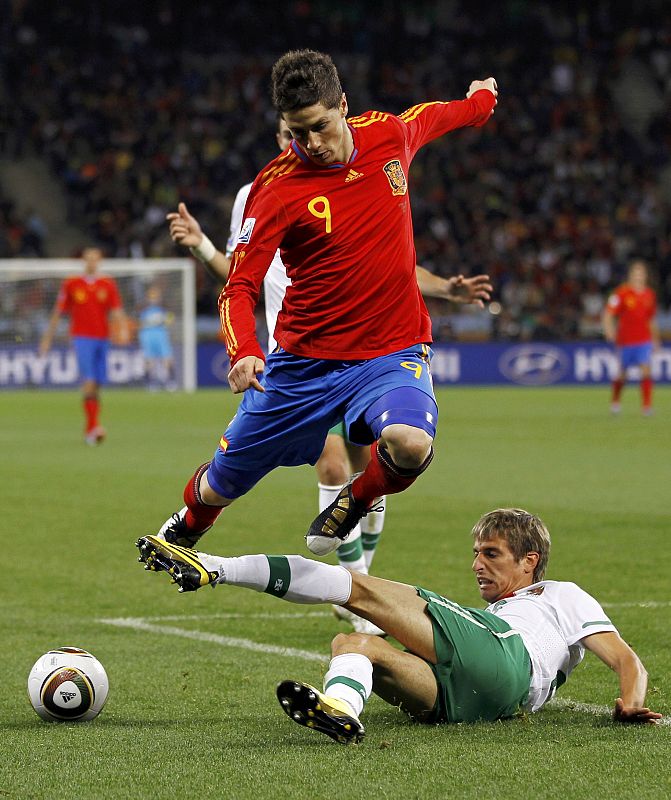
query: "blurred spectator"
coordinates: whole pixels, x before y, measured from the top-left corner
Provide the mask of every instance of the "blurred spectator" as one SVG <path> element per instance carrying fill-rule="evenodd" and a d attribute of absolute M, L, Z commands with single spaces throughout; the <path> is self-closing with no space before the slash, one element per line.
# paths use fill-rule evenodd
<path fill-rule="evenodd" d="M 12 201 L 4 197 L 0 188 L 0 258 L 31 257 L 45 257 L 44 242 L 47 232 L 46 226 L 42 220 L 32 209 L 20 215 Z"/>

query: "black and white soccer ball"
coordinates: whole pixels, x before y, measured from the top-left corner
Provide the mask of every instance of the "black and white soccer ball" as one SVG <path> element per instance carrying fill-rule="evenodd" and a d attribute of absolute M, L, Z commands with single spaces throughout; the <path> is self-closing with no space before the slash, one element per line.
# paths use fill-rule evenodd
<path fill-rule="evenodd" d="M 109 683 L 104 667 L 91 653 L 76 647 L 60 647 L 44 654 L 36 661 L 28 676 L 28 692 L 31 704 L 38 715 L 43 719 L 49 721 L 86 721 L 94 719 L 101 711 L 107 699 Z"/>

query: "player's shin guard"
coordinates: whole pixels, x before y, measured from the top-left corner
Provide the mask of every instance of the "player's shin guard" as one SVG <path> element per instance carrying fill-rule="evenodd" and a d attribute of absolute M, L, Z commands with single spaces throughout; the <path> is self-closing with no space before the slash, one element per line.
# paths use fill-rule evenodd
<path fill-rule="evenodd" d="M 371 446 L 371 460 L 366 469 L 352 484 L 352 495 L 357 502 L 370 506 L 374 503 L 375 499 L 383 495 L 402 492 L 412 484 L 420 474 L 426 470 L 432 461 L 434 452 L 432 447 L 427 457 L 419 467 L 411 469 L 404 469 L 394 463 L 388 451 L 377 442 Z"/>
<path fill-rule="evenodd" d="M 183 496 L 187 509 L 184 519 L 187 529 L 193 532 L 203 532 L 209 529 L 221 513 L 223 507 L 207 505 L 202 501 L 199 489 L 200 479 L 209 466 L 209 461 L 200 466 L 186 484 Z"/>

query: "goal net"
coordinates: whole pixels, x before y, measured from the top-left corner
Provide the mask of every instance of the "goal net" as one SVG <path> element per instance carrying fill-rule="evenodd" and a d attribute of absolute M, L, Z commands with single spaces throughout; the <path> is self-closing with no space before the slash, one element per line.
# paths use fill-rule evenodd
<path fill-rule="evenodd" d="M 160 377 L 160 385 L 194 391 L 197 383 L 196 366 L 195 282 L 193 263 L 187 259 L 105 259 L 100 266 L 100 273 L 113 276 L 118 286 L 129 325 L 123 336 L 112 333 L 108 357 L 108 380 L 111 385 L 132 386 L 151 386 Z M 76 358 L 69 339 L 69 317 L 62 316 L 50 353 L 43 357 L 39 355 L 39 342 L 47 326 L 62 281 L 65 277 L 83 274 L 83 261 L 76 259 L 0 259 L 0 389 L 76 387 L 79 383 Z M 157 376 L 155 359 L 146 359 L 142 351 L 139 334 L 144 320 L 143 312 L 150 303 L 159 304 L 164 311 L 172 354 L 160 367 L 163 373 Z"/>

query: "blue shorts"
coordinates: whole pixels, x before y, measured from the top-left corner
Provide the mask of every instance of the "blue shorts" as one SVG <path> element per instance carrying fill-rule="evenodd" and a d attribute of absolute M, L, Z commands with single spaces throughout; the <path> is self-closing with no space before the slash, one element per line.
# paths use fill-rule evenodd
<path fill-rule="evenodd" d="M 434 438 L 438 414 L 429 367 L 431 352 L 427 345 L 421 345 L 369 360 L 345 361 L 311 359 L 292 355 L 280 349 L 269 356 L 261 382 L 266 391 L 262 393 L 250 389 L 245 392 L 237 413 L 224 433 L 207 473 L 209 485 L 223 497 L 233 499 L 245 493 L 266 474 L 277 466 L 293 466 L 307 463 L 315 464 L 321 454 L 328 430 L 343 418 L 349 440 L 356 444 L 369 444 L 378 439 L 383 428 L 394 423 L 406 424 L 423 429 Z"/>
<path fill-rule="evenodd" d="M 619 353 L 622 369 L 625 370 L 631 367 L 645 365 L 649 364 L 652 356 L 653 346 L 651 341 L 643 344 L 622 346 L 619 349 Z"/>
<path fill-rule="evenodd" d="M 149 329 L 139 331 L 138 336 L 143 355 L 146 359 L 168 359 L 172 357 L 172 348 L 168 331 L 163 328 L 147 328 Z"/>
<path fill-rule="evenodd" d="M 80 336 L 73 339 L 78 365 L 80 380 L 91 380 L 101 385 L 107 383 L 107 361 L 108 343 L 107 339 Z"/>

